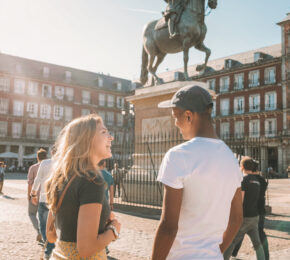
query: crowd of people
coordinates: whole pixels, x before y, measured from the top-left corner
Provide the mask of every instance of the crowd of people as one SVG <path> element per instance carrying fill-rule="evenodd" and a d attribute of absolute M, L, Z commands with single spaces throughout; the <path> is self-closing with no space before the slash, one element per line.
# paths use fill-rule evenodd
<path fill-rule="evenodd" d="M 258 163 L 248 156 L 239 163 L 227 145 L 216 136 L 211 119 L 213 104 L 212 97 L 203 87 L 192 85 L 181 88 L 172 99 L 159 104 L 159 108 L 171 108 L 176 127 L 180 130 L 185 142 L 170 149 L 163 158 L 157 180 L 164 184 L 163 202 L 161 218 L 156 232 L 152 252 L 152 260 L 229 259 L 237 254 L 246 233 L 251 238 L 258 260 L 269 259 L 268 241 L 264 231 L 265 209 L 265 194 L 268 182 L 257 173 Z M 115 164 L 111 174 L 106 169 L 106 160 L 112 156 L 111 145 L 113 138 L 103 123 L 102 118 L 96 114 L 90 114 L 73 120 L 62 129 L 51 152 L 52 157 L 48 160 L 46 150 L 40 149 L 37 153 L 38 162 L 30 167 L 28 173 L 28 214 L 36 233 L 36 240 L 43 244 L 43 259 L 106 259 L 109 252 L 109 244 L 119 238 L 121 224 L 113 213 L 114 197 L 120 197 L 124 171 Z M 4 176 L 2 163 L 0 163 L 0 193 L 2 188 Z"/>

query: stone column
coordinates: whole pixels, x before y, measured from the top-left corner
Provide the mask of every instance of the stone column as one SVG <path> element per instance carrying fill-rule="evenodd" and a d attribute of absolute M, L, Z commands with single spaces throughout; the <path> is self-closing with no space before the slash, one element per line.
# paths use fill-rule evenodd
<path fill-rule="evenodd" d="M 23 145 L 20 144 L 19 146 L 18 155 L 18 167 L 22 167 L 23 165 L 23 161 L 24 149 Z"/>
<path fill-rule="evenodd" d="M 268 165 L 267 160 L 267 151 L 266 147 L 261 147 L 261 170 L 264 176 L 266 174 Z"/>
<path fill-rule="evenodd" d="M 6 145 L 6 152 L 10 152 L 11 150 L 11 145 Z"/>
<path fill-rule="evenodd" d="M 280 175 L 283 174 L 283 149 L 281 145 L 279 146 L 278 147 L 278 172 Z"/>

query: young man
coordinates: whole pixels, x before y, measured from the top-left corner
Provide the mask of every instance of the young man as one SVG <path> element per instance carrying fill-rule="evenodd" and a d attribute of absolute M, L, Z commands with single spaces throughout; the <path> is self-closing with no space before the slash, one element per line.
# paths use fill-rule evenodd
<path fill-rule="evenodd" d="M 256 256 L 258 260 L 264 260 L 265 258 L 264 251 L 260 240 L 258 228 L 259 218 L 258 202 L 260 194 L 260 184 L 259 180 L 255 174 L 257 166 L 255 162 L 249 157 L 244 157 L 241 162 L 241 168 L 244 174 L 242 185 L 242 190 L 244 194 L 243 207 L 243 213 L 244 219 L 239 231 L 229 248 L 225 251 L 224 255 L 224 259 L 229 260 L 236 245 L 243 239 L 245 234 L 248 234 L 253 244 L 254 248 L 256 252 Z"/>
<path fill-rule="evenodd" d="M 28 211 L 29 217 L 35 230 L 37 231 L 37 236 L 36 240 L 40 242 L 42 241 L 41 237 L 42 237 L 39 229 L 39 225 L 38 220 L 36 215 L 37 215 L 38 206 L 33 204 L 31 200 L 31 191 L 35 178 L 36 178 L 38 169 L 40 165 L 41 161 L 47 158 L 47 154 L 46 150 L 42 149 L 40 149 L 37 153 L 37 160 L 38 162 L 30 167 L 28 173 L 27 177 L 28 181 L 28 194 L 27 192 L 28 199 Z"/>
<path fill-rule="evenodd" d="M 113 177 L 114 181 L 114 198 L 116 195 L 116 191 L 118 188 L 118 197 L 120 197 L 121 191 L 122 176 L 122 172 L 119 168 L 117 163 L 115 163 L 112 172 Z"/>
<path fill-rule="evenodd" d="M 32 187 L 31 194 L 31 200 L 32 202 L 36 207 L 38 203 L 38 214 L 40 230 L 42 237 L 43 241 L 47 241 L 46 234 L 46 224 L 49 210 L 46 205 L 46 182 L 50 177 L 52 173 L 53 160 L 51 159 L 46 159 L 41 162 L 37 172 L 37 174 Z M 51 254 L 54 247 L 54 243 L 48 243 L 45 249 L 45 259 L 49 259 Z M 54 147 L 51 152 L 52 157 L 55 152 Z M 40 194 L 39 199 L 37 198 L 39 189 L 40 189 Z"/>
<path fill-rule="evenodd" d="M 0 162 L 0 194 L 4 194 L 2 192 L 4 180 L 5 174 L 4 170 L 5 168 L 4 162 Z"/>
<path fill-rule="evenodd" d="M 217 139 L 211 120 L 211 112 L 213 104 L 211 96 L 203 87 L 192 85 L 181 88 L 176 92 L 172 99 L 159 104 L 160 108 L 171 107 L 176 126 L 180 131 L 184 139 L 188 141 L 169 150 L 166 154 L 159 169 L 158 180 L 164 184 L 164 193 L 162 214 L 155 238 L 152 255 L 152 260 L 180 260 L 207 259 L 222 260 L 224 251 L 230 244 L 239 229 L 242 219 L 242 196 L 240 187 L 242 178 L 238 163 L 231 151 L 223 141 Z"/>

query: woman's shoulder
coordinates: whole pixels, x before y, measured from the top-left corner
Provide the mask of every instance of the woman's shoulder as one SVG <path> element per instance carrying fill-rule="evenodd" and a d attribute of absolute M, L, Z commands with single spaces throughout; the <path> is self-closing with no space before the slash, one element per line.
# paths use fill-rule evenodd
<path fill-rule="evenodd" d="M 76 178 L 78 183 L 93 183 L 99 185 L 104 185 L 104 180 L 101 174 L 100 173 L 96 173 L 92 171 L 89 171 L 87 172 L 77 176 L 77 178 Z"/>

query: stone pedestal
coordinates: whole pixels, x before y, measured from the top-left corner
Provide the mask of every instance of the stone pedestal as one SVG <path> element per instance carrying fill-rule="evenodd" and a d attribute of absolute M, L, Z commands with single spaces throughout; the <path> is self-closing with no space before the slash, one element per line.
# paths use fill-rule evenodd
<path fill-rule="evenodd" d="M 158 103 L 165 100 L 171 99 L 175 92 L 186 85 L 192 85 L 196 83 L 201 86 L 208 89 L 207 84 L 202 82 L 190 81 L 176 81 L 174 82 L 168 83 L 156 86 L 137 89 L 134 96 L 127 97 L 127 101 L 134 104 L 135 112 L 135 150 L 133 156 L 133 165 L 124 180 L 124 192 L 122 199 L 129 202 L 161 206 L 162 202 L 162 187 L 156 180 L 159 167 L 165 152 L 172 146 L 176 144 L 172 143 L 166 143 L 166 134 L 170 133 L 176 129 L 171 114 L 171 109 L 162 109 L 158 108 Z M 153 135 L 155 138 L 155 142 L 157 138 L 158 145 L 153 145 L 151 141 L 151 149 L 149 146 L 151 140 L 145 139 Z"/>

